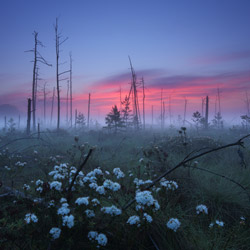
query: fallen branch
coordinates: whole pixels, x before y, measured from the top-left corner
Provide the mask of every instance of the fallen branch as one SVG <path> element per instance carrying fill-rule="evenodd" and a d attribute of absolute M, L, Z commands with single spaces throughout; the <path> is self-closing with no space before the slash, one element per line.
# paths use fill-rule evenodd
<path fill-rule="evenodd" d="M 192 166 L 187 166 L 190 168 L 197 169 L 202 171 L 207 172 L 214 175 L 224 178 L 229 181 L 237 185 L 242 189 L 244 190 L 244 191 L 247 195 L 249 199 L 250 202 L 250 195 L 245 187 L 244 187 L 239 183 L 232 179 L 224 175 L 219 174 L 214 172 L 213 171 L 198 167 Z"/>
<path fill-rule="evenodd" d="M 73 178 L 68 189 L 67 193 L 67 197 L 69 197 L 73 186 L 76 179 L 80 172 L 83 168 L 87 162 L 92 153 L 95 148 L 90 148 L 90 149 L 82 164 L 80 165 Z"/>
<path fill-rule="evenodd" d="M 151 184 L 147 186 L 144 190 L 146 190 L 150 189 L 164 177 L 182 166 L 184 166 L 189 162 L 190 162 L 207 154 L 221 150 L 227 148 L 235 146 L 239 146 L 244 147 L 244 143 L 243 140 L 250 136 L 250 134 L 247 135 L 239 139 L 237 142 L 228 144 L 223 146 L 212 149 L 199 154 L 195 156 L 190 157 L 190 158 L 185 157 L 181 162 L 174 167 L 172 169 L 168 170 L 154 180 Z M 135 202 L 135 198 L 134 198 L 125 205 L 122 209 L 122 210 L 126 210 L 129 207 Z"/>

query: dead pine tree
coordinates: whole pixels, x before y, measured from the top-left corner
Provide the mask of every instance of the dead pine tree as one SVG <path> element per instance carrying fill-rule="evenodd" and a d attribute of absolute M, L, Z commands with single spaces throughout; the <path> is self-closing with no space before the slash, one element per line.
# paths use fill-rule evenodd
<path fill-rule="evenodd" d="M 70 125 L 72 129 L 73 118 L 73 114 L 72 103 L 73 96 L 72 95 L 72 53 L 70 53 L 70 77 L 69 81 L 70 87 L 69 86 L 70 90 Z"/>
<path fill-rule="evenodd" d="M 89 128 L 90 114 L 90 99 L 91 95 L 89 92 L 88 106 L 88 115 L 87 126 L 89 130 Z"/>
<path fill-rule="evenodd" d="M 53 114 L 54 103 L 55 93 L 55 86 L 53 89 L 53 93 L 51 107 L 51 115 L 50 122 L 50 126 L 52 126 Z"/>
<path fill-rule="evenodd" d="M 142 76 L 142 81 L 143 95 L 143 128 L 145 131 L 145 92 L 144 83 L 144 79 Z"/>
<path fill-rule="evenodd" d="M 27 116 L 27 125 L 26 134 L 29 135 L 30 134 L 31 120 L 31 100 L 29 97 L 28 101 Z"/>
<path fill-rule="evenodd" d="M 54 27 L 55 31 L 56 51 L 56 79 L 57 97 L 57 130 L 61 129 L 60 128 L 60 84 L 59 86 L 60 81 L 66 80 L 68 78 L 62 79 L 60 79 L 60 76 L 66 73 L 70 72 L 70 70 L 64 71 L 60 73 L 59 70 L 59 64 L 60 50 L 60 46 L 69 38 L 67 37 L 63 39 L 61 34 L 58 30 L 58 18 L 56 18 L 56 23 Z"/>
<path fill-rule="evenodd" d="M 68 111 L 69 107 L 69 89 L 70 85 L 69 87 L 69 81 L 68 81 L 67 85 L 67 89 L 66 104 L 66 124 L 68 127 L 69 117 L 69 111 L 68 113 L 69 109 Z"/>
<path fill-rule="evenodd" d="M 208 129 L 208 121 L 209 107 L 209 98 L 210 97 L 206 96 L 206 108 L 205 112 L 206 110 L 205 115 L 205 129 Z"/>
<path fill-rule="evenodd" d="M 136 75 L 133 67 L 132 64 L 130 57 L 129 58 L 130 66 L 132 77 L 131 86 L 129 94 L 129 100 L 131 95 L 132 99 L 133 111 L 133 122 L 135 129 L 139 129 L 140 127 L 141 122 L 140 121 L 140 114 L 138 98 L 138 93 L 137 89 L 138 85 Z"/>
<path fill-rule="evenodd" d="M 32 50 L 24 51 L 26 52 L 30 52 L 34 53 L 33 67 L 33 71 L 32 90 L 32 121 L 33 131 L 37 130 L 36 129 L 36 89 L 38 74 L 38 64 L 39 62 L 48 66 L 52 66 L 52 65 L 48 63 L 40 53 L 38 50 L 38 46 L 43 47 L 45 47 L 44 46 L 41 41 L 38 40 L 38 32 L 34 31 L 33 33 L 34 39 L 34 47 Z"/>
<path fill-rule="evenodd" d="M 184 117 L 183 122 L 183 126 L 184 128 L 186 123 L 186 119 L 187 105 L 187 100 L 185 97 L 184 104 Z"/>
<path fill-rule="evenodd" d="M 46 86 L 47 82 L 45 82 L 43 88 L 43 103 L 44 113 L 43 111 L 44 119 L 44 126 L 46 126 L 46 103 L 48 92 L 46 92 Z"/>

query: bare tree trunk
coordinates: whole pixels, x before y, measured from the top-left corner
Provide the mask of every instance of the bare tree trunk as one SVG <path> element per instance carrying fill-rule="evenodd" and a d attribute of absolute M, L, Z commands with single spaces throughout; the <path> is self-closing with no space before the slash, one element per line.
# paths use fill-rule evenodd
<path fill-rule="evenodd" d="M 31 100 L 29 97 L 28 102 L 27 117 L 27 127 L 26 132 L 28 136 L 30 133 L 31 118 Z"/>
<path fill-rule="evenodd" d="M 169 97 L 169 113 L 170 123 L 170 127 L 172 124 L 172 116 L 171 103 L 171 94 Z"/>
<path fill-rule="evenodd" d="M 153 129 L 154 121 L 154 106 L 152 104 L 152 127 Z"/>
<path fill-rule="evenodd" d="M 185 97 L 184 111 L 184 115 L 183 124 L 184 128 L 186 123 L 186 118 L 187 104 L 187 99 Z"/>
<path fill-rule="evenodd" d="M 44 100 L 44 124 L 46 127 L 46 95 L 47 97 L 46 88 L 46 84 L 45 82 L 43 90 Z"/>
<path fill-rule="evenodd" d="M 7 119 L 5 115 L 4 120 L 5 125 L 4 126 L 5 130 L 7 130 Z"/>
<path fill-rule="evenodd" d="M 161 89 L 161 113 L 160 117 L 161 121 L 161 129 L 163 129 L 163 89 Z"/>
<path fill-rule="evenodd" d="M 51 113 L 50 126 L 52 126 L 53 114 L 54 102 L 55 92 L 55 88 L 54 86 L 53 91 L 52 102 Z"/>
<path fill-rule="evenodd" d="M 20 115 L 19 113 L 18 122 L 18 130 L 20 130 Z"/>
<path fill-rule="evenodd" d="M 32 91 L 32 113 L 33 131 L 37 130 L 36 129 L 36 99 L 35 97 L 36 93 L 35 91 L 36 87 L 37 75 L 36 77 L 37 71 L 37 39 L 38 33 L 34 31 L 35 44 L 34 51 L 34 56 L 33 73 Z"/>
<path fill-rule="evenodd" d="M 75 128 L 76 130 L 77 120 L 77 109 L 75 109 Z"/>
<path fill-rule="evenodd" d="M 89 126 L 90 114 L 90 100 L 91 94 L 89 93 L 88 107 L 88 115 L 87 126 L 89 130 Z"/>
<path fill-rule="evenodd" d="M 142 78 L 143 93 L 143 128 L 145 131 L 145 94 L 144 83 L 144 79 Z"/>
<path fill-rule="evenodd" d="M 69 114 L 68 110 L 69 104 L 68 106 L 69 98 L 69 80 L 67 86 L 67 90 L 66 105 L 66 122 L 68 127 L 68 112 Z"/>
<path fill-rule="evenodd" d="M 163 130 L 165 127 L 165 102 L 163 100 Z"/>
<path fill-rule="evenodd" d="M 60 46 L 69 38 L 66 38 L 62 41 L 59 40 L 62 38 L 62 37 L 60 33 L 58 31 L 58 18 L 56 18 L 56 23 L 54 29 L 55 27 L 56 45 L 56 78 L 57 96 L 57 130 L 61 129 L 60 128 L 60 86 L 59 84 L 62 79 L 59 79 L 60 75 L 62 75 L 68 72 L 70 72 L 70 70 L 59 73 L 59 64 Z"/>
<path fill-rule="evenodd" d="M 57 126 L 57 130 L 59 130 L 60 126 L 60 94 L 59 77 L 59 46 L 60 46 L 58 30 L 58 19 L 56 18 L 55 32 L 56 36 L 56 79 L 57 95 Z"/>
<path fill-rule="evenodd" d="M 70 124 L 72 129 L 73 116 L 73 112 L 72 114 L 73 111 L 72 106 L 72 56 L 70 52 Z"/>
<path fill-rule="evenodd" d="M 209 98 L 210 97 L 206 96 L 206 106 L 205 121 L 205 128 L 208 129 L 208 119 L 209 105 Z"/>
<path fill-rule="evenodd" d="M 38 123 L 38 139 L 40 139 L 40 123 Z"/>

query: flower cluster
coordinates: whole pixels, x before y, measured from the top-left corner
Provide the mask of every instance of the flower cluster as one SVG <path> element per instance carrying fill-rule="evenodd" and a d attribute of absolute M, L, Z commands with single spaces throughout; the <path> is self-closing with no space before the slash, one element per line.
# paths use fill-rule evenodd
<path fill-rule="evenodd" d="M 136 184 L 137 188 L 141 185 L 147 184 L 151 184 L 152 182 L 152 180 L 148 180 L 144 181 L 140 179 L 136 178 L 135 178 L 133 182 Z"/>
<path fill-rule="evenodd" d="M 81 205 L 83 204 L 87 206 L 89 203 L 88 199 L 90 198 L 88 197 L 79 197 L 81 198 L 77 198 L 77 200 L 75 202 L 76 204 Z"/>
<path fill-rule="evenodd" d="M 24 184 L 23 187 L 24 190 L 29 190 L 30 188 L 30 186 L 26 184 Z"/>
<path fill-rule="evenodd" d="M 181 224 L 177 218 L 171 218 L 167 223 L 166 225 L 167 227 L 175 232 L 176 232 L 178 228 L 179 228 Z"/>
<path fill-rule="evenodd" d="M 154 210 L 159 210 L 160 208 L 160 206 L 157 200 L 154 199 L 150 191 L 138 191 L 135 198 L 138 205 L 136 206 L 136 210 L 143 209 L 144 209 L 145 206 L 154 206 Z"/>
<path fill-rule="evenodd" d="M 61 229 L 59 228 L 54 227 L 52 228 L 51 229 L 49 233 L 51 234 L 51 235 L 53 239 L 55 239 L 59 238 L 61 233 Z"/>
<path fill-rule="evenodd" d="M 111 216 L 120 215 L 122 213 L 121 209 L 119 209 L 115 206 L 113 205 L 109 207 L 105 207 L 101 208 L 101 212 L 102 211 L 107 214 L 110 214 Z"/>
<path fill-rule="evenodd" d="M 90 231 L 88 234 L 88 236 L 89 240 L 94 241 L 92 240 L 96 240 L 98 244 L 98 245 L 103 246 L 105 246 L 107 244 L 108 240 L 105 234 L 101 233 L 99 234 L 95 231 Z"/>
<path fill-rule="evenodd" d="M 57 210 L 57 214 L 60 215 L 66 215 L 70 213 L 70 209 L 68 208 L 69 204 L 67 203 L 62 203 L 62 206 Z"/>
<path fill-rule="evenodd" d="M 209 228 L 212 228 L 215 224 L 219 227 L 223 227 L 224 226 L 224 222 L 222 221 L 216 220 L 214 224 L 214 222 L 210 223 Z"/>
<path fill-rule="evenodd" d="M 60 191 L 62 186 L 62 183 L 57 181 L 54 181 L 50 183 L 50 189 L 54 189 L 58 191 Z"/>
<path fill-rule="evenodd" d="M 72 228 L 74 225 L 74 216 L 72 215 L 68 215 L 70 216 L 66 215 L 62 217 L 63 222 L 63 226 L 67 226 L 68 228 Z"/>
<path fill-rule="evenodd" d="M 109 189 L 113 191 L 118 191 L 121 187 L 119 183 L 111 181 L 112 180 L 106 179 L 103 184 L 103 186 L 107 189 Z"/>
<path fill-rule="evenodd" d="M 135 215 L 130 217 L 129 217 L 127 221 L 128 224 L 133 225 L 137 225 L 138 228 L 140 225 L 140 217 Z"/>
<path fill-rule="evenodd" d="M 119 169 L 121 168 L 114 168 L 113 171 L 114 174 L 117 178 L 118 179 L 125 177 L 125 174 Z"/>
<path fill-rule="evenodd" d="M 35 223 L 39 221 L 38 220 L 37 216 L 34 214 L 29 213 L 25 215 L 25 219 L 24 219 L 27 224 L 31 224 L 29 223 L 33 222 Z"/>
<path fill-rule="evenodd" d="M 173 191 L 177 189 L 178 188 L 178 184 L 174 181 L 170 181 L 166 180 L 165 181 L 161 181 L 160 184 L 162 186 L 166 188 L 166 190 L 173 190 Z"/>
<path fill-rule="evenodd" d="M 206 206 L 202 204 L 197 206 L 196 207 L 196 213 L 199 214 L 201 213 L 208 214 L 208 210 Z"/>
<path fill-rule="evenodd" d="M 19 167 L 23 167 L 28 163 L 24 162 L 21 162 L 19 161 L 14 164 Z"/>

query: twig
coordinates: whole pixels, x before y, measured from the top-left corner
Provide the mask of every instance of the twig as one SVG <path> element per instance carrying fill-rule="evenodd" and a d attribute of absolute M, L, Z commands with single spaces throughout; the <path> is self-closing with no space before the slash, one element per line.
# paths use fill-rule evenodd
<path fill-rule="evenodd" d="M 196 169 L 207 172 L 214 175 L 224 178 L 237 185 L 242 189 L 243 189 L 248 196 L 250 202 L 250 195 L 245 187 L 244 187 L 239 183 L 232 179 L 224 175 L 219 174 L 214 172 L 213 171 L 198 167 L 192 166 L 187 166 L 190 168 Z"/>
<path fill-rule="evenodd" d="M 190 158 L 186 159 L 186 156 L 181 162 L 171 169 L 165 172 L 154 180 L 151 184 L 147 186 L 144 190 L 147 190 L 151 188 L 164 177 L 166 176 L 180 167 L 184 165 L 189 162 L 201 157 L 207 154 L 217 151 L 230 147 L 235 146 L 240 146 L 244 147 L 243 140 L 250 136 L 250 134 L 247 135 L 239 139 L 237 142 L 228 144 L 223 146 L 212 149 L 199 154 Z M 135 198 L 131 200 L 122 208 L 122 210 L 126 210 L 129 207 L 135 202 Z"/>
<path fill-rule="evenodd" d="M 79 174 L 79 173 L 83 168 L 87 162 L 92 153 L 94 149 L 95 148 L 90 148 L 90 149 L 82 164 L 80 165 L 73 178 L 71 182 L 67 192 L 68 192 L 68 198 L 70 194 L 70 193 L 76 179 Z"/>

